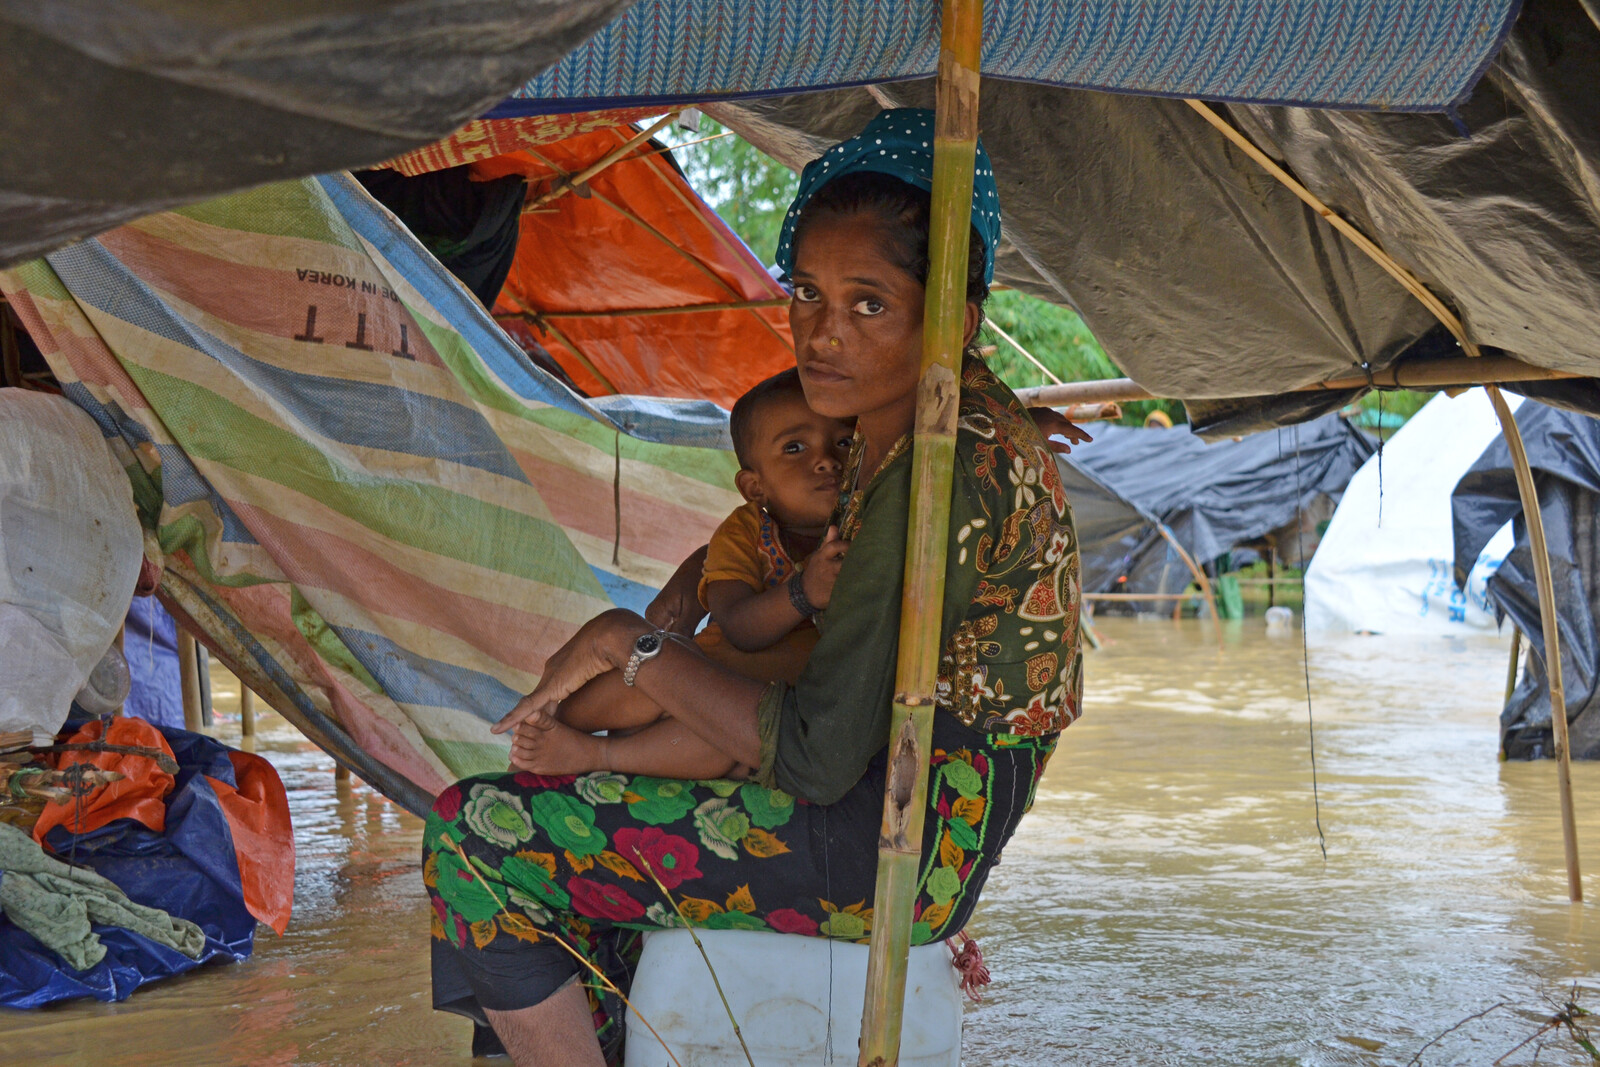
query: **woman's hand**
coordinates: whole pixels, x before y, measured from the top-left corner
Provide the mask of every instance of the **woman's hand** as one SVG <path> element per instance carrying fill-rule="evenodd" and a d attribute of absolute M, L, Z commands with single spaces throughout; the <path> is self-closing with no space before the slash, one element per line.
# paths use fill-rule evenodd
<path fill-rule="evenodd" d="M 702 546 L 689 556 L 674 573 L 645 611 L 645 619 L 657 629 L 692 637 L 706 613 L 699 601 L 698 592 L 708 547 Z"/>
<path fill-rule="evenodd" d="M 1093 442 L 1093 438 L 1083 429 L 1069 420 L 1059 412 L 1047 407 L 1028 408 L 1028 412 L 1044 436 L 1047 446 L 1054 452 L 1060 454 L 1070 454 L 1073 445 Z M 1064 438 L 1064 443 L 1052 439 L 1057 437 Z"/>
<path fill-rule="evenodd" d="M 842 539 L 837 526 L 829 526 L 822 543 L 807 559 L 800 579 L 807 601 L 816 609 L 826 609 L 831 599 L 831 594 L 850 543 Z"/>
<path fill-rule="evenodd" d="M 549 729 L 556 724 L 555 713 L 560 702 L 598 675 L 625 666 L 635 639 L 652 628 L 639 615 L 617 607 L 602 613 L 583 625 L 569 640 L 548 659 L 538 685 L 490 730 L 494 733 L 503 733 L 526 721 L 536 728 Z"/>

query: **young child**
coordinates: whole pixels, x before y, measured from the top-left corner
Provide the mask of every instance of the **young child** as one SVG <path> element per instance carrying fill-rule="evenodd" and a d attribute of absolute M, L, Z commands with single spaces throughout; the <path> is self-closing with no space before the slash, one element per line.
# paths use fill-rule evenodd
<path fill-rule="evenodd" d="M 796 681 L 819 637 L 809 613 L 826 608 L 847 546 L 830 523 L 853 430 L 849 423 L 819 415 L 807 407 L 797 371 L 790 369 L 759 383 L 733 405 L 729 429 L 740 466 L 735 485 L 746 501 L 721 524 L 708 545 L 698 590 L 700 606 L 710 612 L 711 622 L 692 640 L 708 658 L 757 681 Z M 538 771 L 551 774 L 612 770 L 670 778 L 711 779 L 732 774 L 736 765 L 704 741 L 682 731 L 660 745 L 630 743 L 624 766 L 610 766 L 609 738 L 645 727 L 663 718 L 660 707 L 613 671 L 595 679 L 561 703 L 557 724 L 536 736 Z M 597 730 L 608 730 L 608 738 L 593 736 Z"/>

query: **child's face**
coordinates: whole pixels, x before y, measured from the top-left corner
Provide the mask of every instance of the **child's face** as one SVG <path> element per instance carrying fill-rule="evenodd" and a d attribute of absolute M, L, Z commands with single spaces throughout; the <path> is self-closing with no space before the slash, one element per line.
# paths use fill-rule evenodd
<path fill-rule="evenodd" d="M 773 397 L 754 413 L 747 468 L 739 473 L 738 486 L 743 496 L 765 507 L 781 525 L 793 529 L 825 526 L 836 504 L 842 468 L 848 454 L 852 428 L 848 422 L 818 414 L 807 406 L 802 396 L 797 393 Z"/>

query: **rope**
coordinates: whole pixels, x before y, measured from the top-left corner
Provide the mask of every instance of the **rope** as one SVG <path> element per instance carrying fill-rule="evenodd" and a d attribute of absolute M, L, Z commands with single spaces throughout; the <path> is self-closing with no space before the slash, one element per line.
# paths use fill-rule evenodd
<path fill-rule="evenodd" d="M 1305 613 L 1306 601 L 1303 593 L 1302 600 L 1302 659 L 1305 683 L 1308 729 L 1308 736 L 1314 805 L 1314 817 L 1323 859 L 1327 860 L 1326 839 L 1320 820 L 1320 801 L 1315 754 L 1315 742 L 1311 676 L 1309 670 L 1309 649 Z M 1302 539 L 1302 522 L 1299 515 L 1301 506 L 1301 483 L 1300 479 L 1301 455 L 1297 425 L 1292 427 L 1295 453 L 1295 490 L 1296 512 L 1295 534 L 1298 558 L 1304 574 L 1305 562 Z"/>

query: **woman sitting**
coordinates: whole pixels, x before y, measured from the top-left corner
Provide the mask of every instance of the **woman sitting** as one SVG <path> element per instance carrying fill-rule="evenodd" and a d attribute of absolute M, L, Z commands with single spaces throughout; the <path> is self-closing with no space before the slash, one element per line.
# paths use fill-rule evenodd
<path fill-rule="evenodd" d="M 762 684 L 734 674 L 630 612 L 614 609 L 587 623 L 548 663 L 538 686 L 496 728 L 518 730 L 517 751 L 537 757 L 539 734 L 565 698 L 605 671 L 622 670 L 667 716 L 649 727 L 660 744 L 693 736 L 752 770 L 747 780 L 683 781 L 620 774 L 601 766 L 581 776 L 517 772 L 464 779 L 441 795 L 426 828 L 425 881 L 433 898 L 435 1006 L 488 1020 L 518 1065 L 601 1065 L 620 1039 L 617 1013 L 577 954 L 625 989 L 640 932 L 684 922 L 657 882 L 695 925 L 866 940 L 871 925 L 901 604 L 928 249 L 933 130 L 931 112 L 888 111 L 806 168 L 780 242 L 777 260 L 795 284 L 790 319 L 806 402 L 821 414 L 857 423 L 837 521 L 849 544 L 811 659 L 796 684 Z M 944 640 L 913 944 L 949 937 L 967 922 L 990 869 L 1029 805 L 1059 731 L 1078 716 L 1081 687 L 1078 557 L 1070 510 L 1046 441 L 1015 396 L 971 353 L 964 360 L 941 633 Z M 1000 229 L 999 207 L 987 156 L 978 148 L 964 331 L 969 350 L 980 324 Z"/>

